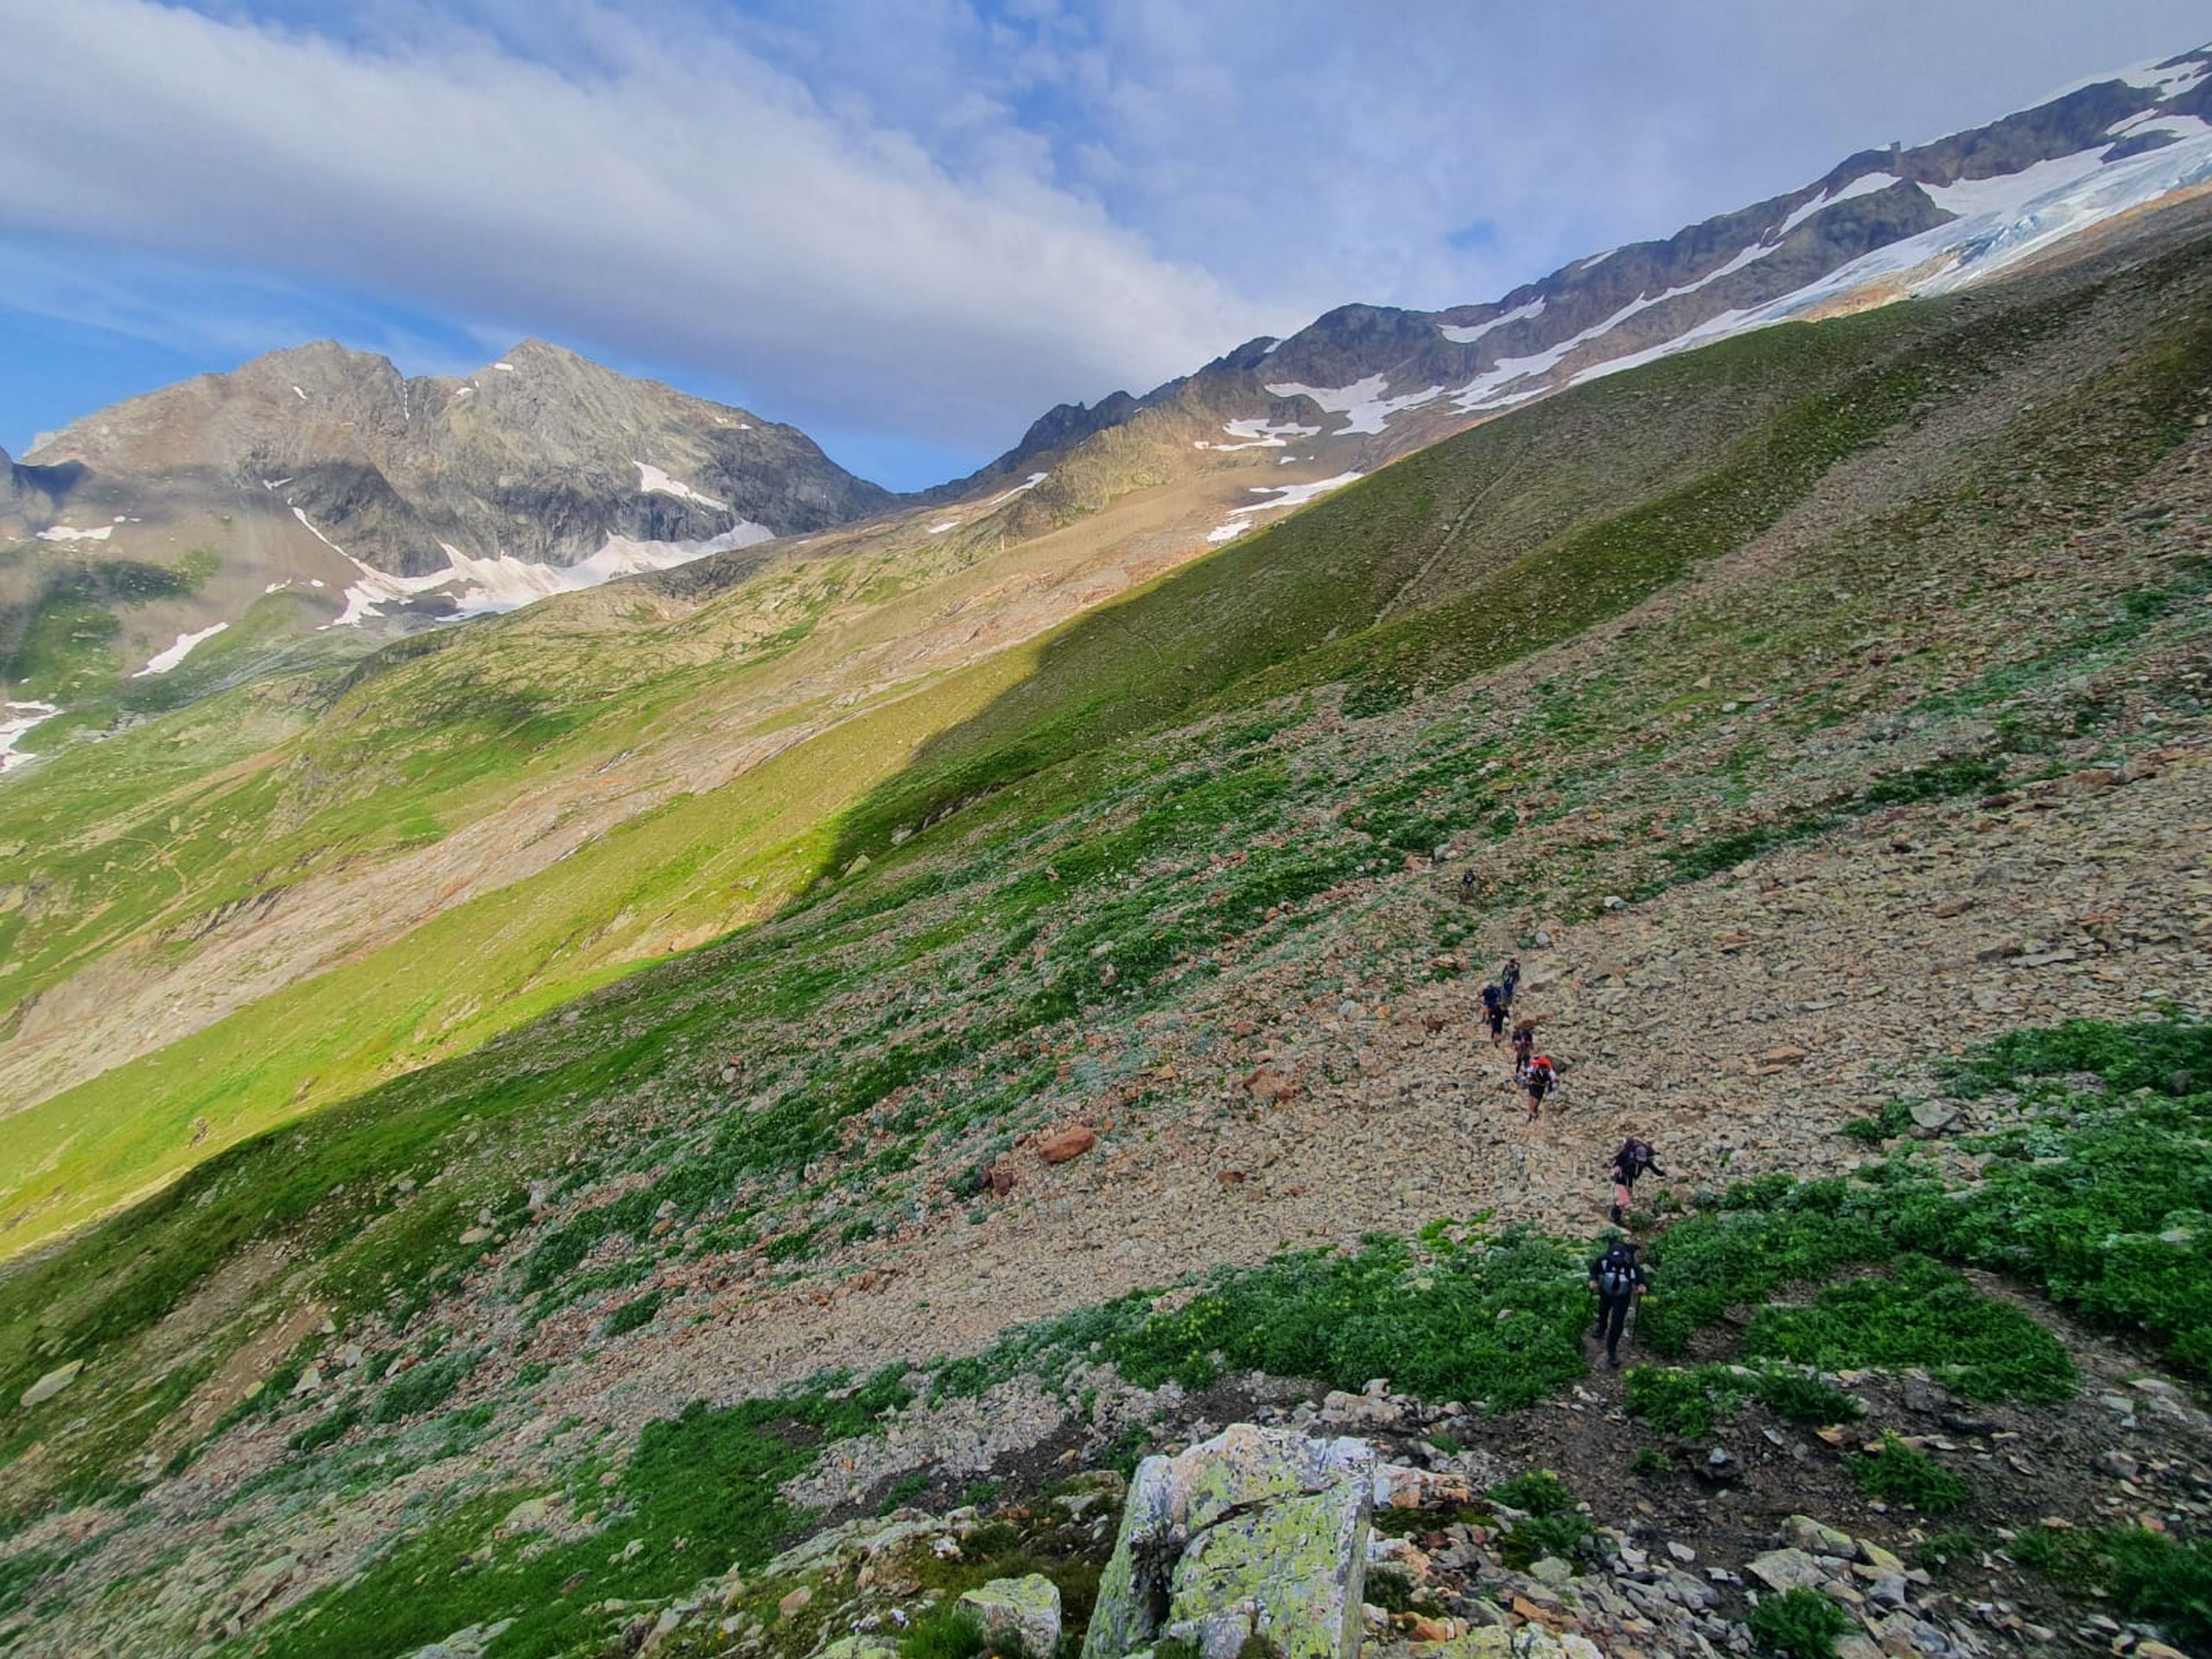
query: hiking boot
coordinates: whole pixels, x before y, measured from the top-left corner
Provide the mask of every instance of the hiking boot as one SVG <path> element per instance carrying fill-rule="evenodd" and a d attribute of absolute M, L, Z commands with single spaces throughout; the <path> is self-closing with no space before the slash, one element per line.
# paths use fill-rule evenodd
<path fill-rule="evenodd" d="M 1606 1357 L 1606 1363 L 1609 1368 L 1615 1370 L 1620 1370 L 1623 1363 L 1616 1353 L 1608 1351 Z"/>
<path fill-rule="evenodd" d="M 1618 1205 L 1611 1206 L 1610 1214 L 1610 1219 L 1614 1225 L 1624 1225 L 1623 1213 Z"/>

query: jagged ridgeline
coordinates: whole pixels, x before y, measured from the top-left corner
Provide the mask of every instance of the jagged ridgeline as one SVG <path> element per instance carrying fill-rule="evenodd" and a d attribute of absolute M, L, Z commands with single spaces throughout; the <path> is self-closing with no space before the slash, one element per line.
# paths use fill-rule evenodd
<path fill-rule="evenodd" d="M 299 708 L 249 687 L 55 761 L 0 835 L 56 841 L 50 887 L 5 913 L 9 950 L 46 987 L 118 929 L 160 923 L 178 885 L 252 904 L 277 873 L 456 843 L 482 859 L 582 817 L 538 865 L 397 939 L 378 939 L 0 1122 L 10 1238 L 37 1243 L 0 1280 L 0 1440 L 11 1519 L 0 1599 L 27 1650 L 173 1651 L 231 1630 L 284 1652 L 408 1652 L 474 1624 L 494 1655 L 589 1651 L 735 1566 L 742 1583 L 820 1518 L 970 1494 L 893 1453 L 882 1413 L 964 1427 L 976 1482 L 1017 1450 L 1106 1464 L 1196 1423 L 1170 1397 L 1243 1367 L 1344 1389 L 1389 1374 L 1468 1437 L 1582 1374 L 1580 1239 L 1502 1228 L 1568 1208 L 1629 1109 L 1704 1171 L 1840 1173 L 1879 1095 L 1936 1087 L 1910 1014 L 1842 1035 L 1839 1002 L 1785 976 L 1833 935 L 1822 972 L 1916 980 L 1959 1043 L 2034 1023 L 2044 1000 L 1981 965 L 2106 950 L 2118 978 L 2069 981 L 2063 1011 L 2131 1018 L 2188 997 L 2193 936 L 2132 925 L 2128 881 L 2184 882 L 2201 858 L 2209 482 L 2198 462 L 2212 378 L 2212 240 L 2186 207 L 2126 229 L 2077 261 L 1971 293 L 1761 332 L 1589 384 L 1467 432 L 1047 632 L 791 728 L 761 713 L 830 660 L 895 648 L 906 572 L 865 563 L 771 570 L 693 608 L 620 593 L 377 656 Z M 1643 1403 L 1694 1427 L 1700 1409 L 1784 1412 L 1840 1366 L 1945 1363 L 1891 1338 L 1968 1309 L 1995 1392 L 2039 1400 L 2095 1357 L 1997 1367 L 2012 1327 L 1956 1274 L 1997 1266 L 2076 1301 L 2185 1372 L 2202 1361 L 2124 1296 L 2079 1297 L 2062 1261 L 1989 1260 L 1925 1221 L 1953 1165 L 1917 1171 L 1898 1145 L 1900 1197 L 1735 1198 L 1823 1275 L 1919 1254 L 1843 1359 L 1785 1319 L 1758 1328 L 1757 1387 L 1684 1373 Z M 1502 1063 L 1464 1044 L 1465 970 L 1542 931 L 1564 965 L 1531 974 L 1590 1114 L 1523 1146 L 1468 1138 Z M 1713 1086 L 1704 1054 L 1589 1036 L 1640 968 L 1599 969 L 1637 927 L 1645 950 L 1697 952 L 1665 993 L 1758 1058 Z M 791 1572 L 727 1593 L 734 1625 L 674 1624 L 666 1651 L 828 1640 Z M 95 801 L 161 825 L 165 865 L 41 823 Z M 1728 1305 L 1777 1290 L 1690 1232 L 1676 1253 Z M 2056 942 L 2044 859 L 2096 899 L 2100 946 Z M 2202 1098 L 2186 1040 L 2155 1089 L 2181 1157 Z M 1735 1011 L 1751 939 L 1790 997 L 1779 1027 Z M 2106 1124 L 2057 1099 L 2022 1169 Z M 1766 905 L 1762 880 L 1802 907 L 1832 888 L 1885 906 L 1879 922 Z M 1546 1546 L 1580 1560 L 1582 1529 L 1503 1497 Z M 746 772 L 715 772 L 731 728 L 788 747 Z M 1077 1122 L 1099 1143 L 1047 1166 L 1027 1137 Z M 652 812 L 594 821 L 596 788 L 658 791 Z M 2063 837 L 2109 836 L 2124 855 L 2069 861 Z M 692 944 L 648 967 L 604 943 Z M 1226 1268 L 1217 1287 L 1116 1298 Z M 2010 1528 L 2045 1491 L 1979 1515 Z M 1262 1268 L 1286 1245 L 1352 1248 Z M 1847 1249 L 1799 1212 L 1850 1220 Z M 2125 1540 L 2081 1568 L 2123 1574 Z M 2133 1210 L 2096 1225 L 2156 1238 Z"/>

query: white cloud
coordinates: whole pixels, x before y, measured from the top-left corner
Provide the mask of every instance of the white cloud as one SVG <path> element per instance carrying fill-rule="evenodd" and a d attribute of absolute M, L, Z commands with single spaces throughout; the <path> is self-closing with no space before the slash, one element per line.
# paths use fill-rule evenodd
<path fill-rule="evenodd" d="M 776 414 L 998 441 L 1014 411 L 1166 378 L 1273 322 L 1195 265 L 1168 264 L 1100 209 L 1042 178 L 1043 155 L 983 105 L 963 114 L 996 137 L 969 149 L 979 169 L 955 175 L 901 131 L 833 114 L 798 82 L 713 32 L 657 36 L 604 10 L 565 13 L 576 56 L 563 66 L 520 56 L 480 33 L 362 46 L 129 0 L 0 0 L 1 225 L 340 283 L 467 313 L 525 318 L 535 330 L 726 374 L 780 394 Z"/>

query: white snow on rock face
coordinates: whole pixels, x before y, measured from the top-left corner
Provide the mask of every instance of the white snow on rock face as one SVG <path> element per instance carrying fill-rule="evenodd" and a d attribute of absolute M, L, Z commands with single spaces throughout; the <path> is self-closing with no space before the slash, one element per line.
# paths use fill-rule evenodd
<path fill-rule="evenodd" d="M 1322 429 L 1294 423 L 1271 424 L 1260 418 L 1234 420 L 1224 423 L 1223 430 L 1239 442 L 1224 443 L 1201 440 L 1194 442 L 1194 449 L 1230 452 L 1259 448 L 1285 448 L 1289 438 L 1318 435 Z"/>
<path fill-rule="evenodd" d="M 1384 397 L 1387 378 L 1379 372 L 1341 388 L 1315 388 L 1299 383 L 1269 383 L 1265 389 L 1275 397 L 1306 396 L 1325 411 L 1347 415 L 1349 423 L 1337 435 L 1361 433 L 1382 434 L 1386 419 L 1395 413 L 1428 403 L 1445 394 L 1445 387 L 1435 386 L 1395 397 Z"/>
<path fill-rule="evenodd" d="M 734 511 L 728 503 L 706 495 L 655 466 L 640 461 L 637 463 L 640 475 L 639 493 L 661 493 L 725 512 Z"/>
<path fill-rule="evenodd" d="M 1797 226 L 1827 208 L 1853 199 L 1890 188 L 1899 181 L 1896 176 L 1882 171 L 1861 175 L 1832 193 L 1826 191 L 1792 211 L 1766 238 L 1769 243 L 1778 243 L 1786 238 Z"/>
<path fill-rule="evenodd" d="M 92 529 L 78 529 L 62 525 L 56 525 L 38 531 L 38 539 L 51 543 L 62 543 L 86 541 L 104 541 L 109 539 L 114 528 L 111 524 Z"/>
<path fill-rule="evenodd" d="M 1020 484 L 1012 487 L 992 498 L 985 503 L 983 510 L 987 511 L 1015 496 L 1032 489 L 1049 477 L 1049 473 L 1040 472 L 1031 474 Z"/>
<path fill-rule="evenodd" d="M 2018 172 L 1981 179 L 1962 179 L 1947 186 L 1922 186 L 1923 190 L 1939 208 L 1962 217 L 2018 213 L 2046 194 L 2059 191 L 2094 174 L 2104 164 L 2102 148 L 2036 162 Z"/>
<path fill-rule="evenodd" d="M 2128 138 L 2143 136 L 2164 135 L 2181 140 L 2212 135 L 2212 124 L 2199 117 L 2184 114 L 2169 114 L 2152 110 L 2140 112 L 2114 124 L 2106 130 L 2114 138 Z"/>
<path fill-rule="evenodd" d="M 455 598 L 460 616 L 502 613 L 557 594 L 584 590 L 623 575 L 673 568 L 703 557 L 774 539 L 774 531 L 753 521 L 741 520 L 730 530 L 704 541 L 644 542 L 612 537 L 595 554 L 573 566 L 557 567 L 530 563 L 503 554 L 493 559 L 475 559 L 442 543 L 452 566 L 436 580 L 464 584 Z"/>
<path fill-rule="evenodd" d="M 2192 90 L 2212 73 L 2212 66 L 2200 60 L 2191 60 L 2163 67 L 2154 61 L 2133 66 L 2108 79 L 2118 79 L 2128 86 L 2157 90 L 2162 100 L 2171 100 Z"/>
<path fill-rule="evenodd" d="M 1352 471 L 1313 482 L 1281 486 L 1251 486 L 1250 494 L 1274 497 L 1278 499 L 1255 503 L 1231 509 L 1227 519 L 1207 534 L 1209 543 L 1224 543 L 1254 527 L 1254 515 L 1303 505 L 1319 496 L 1355 482 L 1363 474 Z"/>
<path fill-rule="evenodd" d="M 226 622 L 218 622 L 197 632 L 181 633 L 171 645 L 150 658 L 144 667 L 136 672 L 132 677 L 147 677 L 168 673 L 176 668 L 198 645 L 226 630 L 229 625 Z"/>
<path fill-rule="evenodd" d="M 41 722 L 60 713 L 60 706 L 36 701 L 10 701 L 0 703 L 0 774 L 29 763 L 37 757 L 16 751 L 16 742 Z"/>
<path fill-rule="evenodd" d="M 933 536 L 944 534 L 959 527 L 961 521 L 957 519 L 949 519 L 928 526 L 925 533 Z"/>
<path fill-rule="evenodd" d="M 1530 320 L 1542 314 L 1546 307 L 1546 299 L 1541 295 L 1535 299 L 1479 324 L 1465 326 L 1439 324 L 1439 332 L 1446 339 L 1459 344 L 1470 344 L 1496 329 L 1518 321 Z"/>

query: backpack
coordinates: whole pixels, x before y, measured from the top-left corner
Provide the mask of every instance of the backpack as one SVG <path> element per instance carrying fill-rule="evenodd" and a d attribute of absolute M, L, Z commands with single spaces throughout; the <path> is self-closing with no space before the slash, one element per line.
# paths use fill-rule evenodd
<path fill-rule="evenodd" d="M 1484 985 L 1481 994 L 1481 1001 L 1486 1011 L 1495 1012 L 1499 1007 L 1503 994 L 1495 983 Z"/>
<path fill-rule="evenodd" d="M 1634 1254 L 1624 1245 L 1615 1244 L 1600 1262 L 1597 1276 L 1602 1294 L 1609 1299 L 1620 1297 L 1634 1288 L 1637 1267 Z"/>
<path fill-rule="evenodd" d="M 1548 1057 L 1539 1056 L 1531 1062 L 1527 1070 L 1528 1078 L 1532 1087 L 1540 1085 L 1548 1095 L 1555 1088 L 1557 1080 L 1555 1069 Z"/>
<path fill-rule="evenodd" d="M 1654 1156 L 1652 1147 L 1635 1137 L 1625 1140 L 1616 1155 L 1615 1165 L 1631 1180 L 1651 1165 Z"/>

